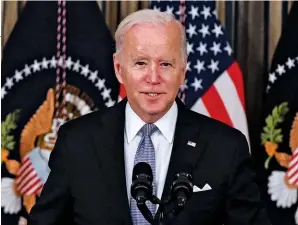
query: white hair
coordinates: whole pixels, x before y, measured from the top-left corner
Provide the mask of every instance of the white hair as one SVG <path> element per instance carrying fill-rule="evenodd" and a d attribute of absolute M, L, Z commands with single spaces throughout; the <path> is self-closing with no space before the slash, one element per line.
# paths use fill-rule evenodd
<path fill-rule="evenodd" d="M 139 24 L 149 23 L 154 24 L 162 24 L 177 23 L 179 27 L 180 31 L 181 41 L 181 50 L 183 63 L 186 63 L 187 58 L 186 47 L 186 37 L 184 28 L 182 24 L 171 14 L 166 13 L 151 9 L 144 9 L 135 12 L 129 15 L 125 18 L 122 21 L 118 26 L 116 32 L 115 31 L 116 50 L 116 54 L 120 53 L 122 49 L 123 38 L 124 36 L 134 25 Z"/>

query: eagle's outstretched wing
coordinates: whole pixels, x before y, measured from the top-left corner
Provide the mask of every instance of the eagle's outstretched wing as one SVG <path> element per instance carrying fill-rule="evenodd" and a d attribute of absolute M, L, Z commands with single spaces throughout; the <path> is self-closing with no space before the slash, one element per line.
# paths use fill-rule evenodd
<path fill-rule="evenodd" d="M 51 128 L 54 111 L 54 91 L 53 89 L 49 89 L 47 93 L 47 95 L 46 99 L 31 118 L 24 128 L 21 134 L 20 143 L 20 155 L 22 159 L 28 152 L 30 152 L 34 147 L 34 143 L 37 137 L 40 135 L 47 133 Z"/>

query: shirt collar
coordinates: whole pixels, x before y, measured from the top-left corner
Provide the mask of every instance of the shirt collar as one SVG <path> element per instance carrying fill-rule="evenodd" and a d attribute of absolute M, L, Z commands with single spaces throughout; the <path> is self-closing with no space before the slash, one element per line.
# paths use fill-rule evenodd
<path fill-rule="evenodd" d="M 168 111 L 164 116 L 154 123 L 158 128 L 161 133 L 162 133 L 169 143 L 172 143 L 173 141 L 174 134 L 177 117 L 178 113 L 178 109 L 176 101 L 175 100 L 173 104 L 171 107 Z M 125 110 L 125 118 L 126 116 L 125 123 L 125 130 L 128 143 L 130 143 L 137 134 L 140 129 L 146 124 L 133 110 L 128 102 L 127 102 Z"/>

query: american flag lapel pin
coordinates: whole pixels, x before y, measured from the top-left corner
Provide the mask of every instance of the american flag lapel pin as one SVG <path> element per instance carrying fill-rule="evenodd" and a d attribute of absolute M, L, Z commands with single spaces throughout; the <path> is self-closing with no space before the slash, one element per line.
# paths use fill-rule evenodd
<path fill-rule="evenodd" d="M 187 145 L 194 147 L 196 146 L 196 143 L 191 141 L 189 141 L 188 140 Z"/>

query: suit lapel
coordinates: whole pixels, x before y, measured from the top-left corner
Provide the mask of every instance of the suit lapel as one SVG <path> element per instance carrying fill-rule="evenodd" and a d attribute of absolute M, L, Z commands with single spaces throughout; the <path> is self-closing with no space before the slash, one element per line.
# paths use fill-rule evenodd
<path fill-rule="evenodd" d="M 112 202 L 114 202 L 113 209 L 115 212 L 114 216 L 123 221 L 123 224 L 132 224 L 130 217 L 129 210 L 128 198 L 127 194 L 124 155 L 124 138 L 125 116 L 125 106 L 127 101 L 125 99 L 115 107 L 111 111 L 110 109 L 108 114 L 103 116 L 100 125 L 98 125 L 99 129 L 94 132 L 94 143 L 100 165 L 103 171 L 106 179 L 102 182 L 107 182 L 109 192 L 111 195 Z"/>
<path fill-rule="evenodd" d="M 203 126 L 198 123 L 198 117 L 194 113 L 187 109 L 185 105 L 178 99 L 176 100 L 178 107 L 178 115 L 175 133 L 173 146 L 168 171 L 165 184 L 163 191 L 162 198 L 164 201 L 170 194 L 170 187 L 173 182 L 174 174 L 181 172 L 188 172 L 192 173 L 200 159 L 203 155 L 206 149 L 207 144 L 202 137 L 202 130 Z M 195 143 L 195 147 L 194 145 L 190 143 Z"/>

